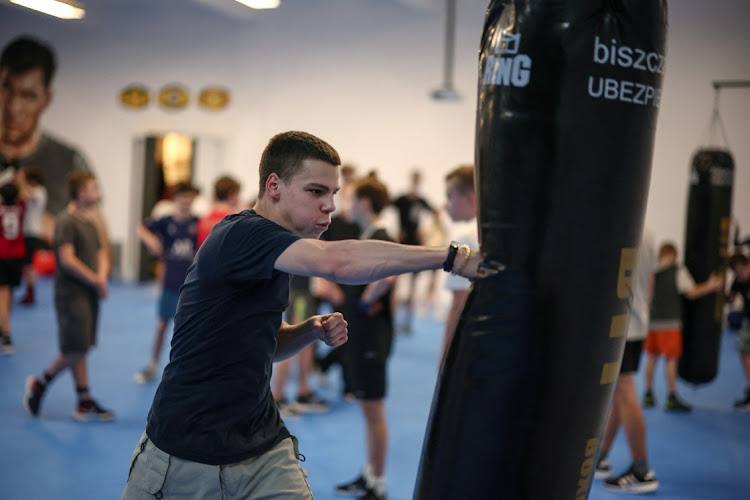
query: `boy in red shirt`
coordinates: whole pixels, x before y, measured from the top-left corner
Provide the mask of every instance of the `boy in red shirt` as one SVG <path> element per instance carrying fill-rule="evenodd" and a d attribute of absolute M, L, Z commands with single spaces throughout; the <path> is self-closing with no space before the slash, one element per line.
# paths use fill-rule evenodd
<path fill-rule="evenodd" d="M 9 183 L 0 187 L 0 196 L 2 204 L 0 210 L 0 354 L 11 354 L 13 349 L 10 333 L 10 317 L 12 302 L 12 289 L 20 284 L 24 258 L 26 253 L 26 249 L 23 234 L 24 203 L 15 184 Z"/>
<path fill-rule="evenodd" d="M 214 226 L 226 216 L 238 212 L 240 208 L 239 203 L 239 194 L 241 186 L 237 180 L 230 176 L 225 175 L 218 178 L 214 185 L 214 202 L 210 211 L 199 219 L 197 229 L 197 248 L 199 248 L 208 236 Z"/>

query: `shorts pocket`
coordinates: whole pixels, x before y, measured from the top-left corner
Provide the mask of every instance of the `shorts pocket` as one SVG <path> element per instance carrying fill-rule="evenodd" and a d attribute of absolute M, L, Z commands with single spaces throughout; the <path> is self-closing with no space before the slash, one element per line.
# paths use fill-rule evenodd
<path fill-rule="evenodd" d="M 142 486 L 145 491 L 152 494 L 158 499 L 163 498 L 162 488 L 165 482 L 167 472 L 169 465 L 170 455 L 156 447 L 153 443 L 147 441 L 145 451 L 145 463 L 146 469 L 143 475 L 143 481 Z"/>
<path fill-rule="evenodd" d="M 138 444 L 135 448 L 131 457 L 128 475 L 128 479 L 129 481 L 133 470 L 133 468 L 137 459 L 145 449 L 148 438 L 145 432 L 144 432 L 139 440 Z"/>

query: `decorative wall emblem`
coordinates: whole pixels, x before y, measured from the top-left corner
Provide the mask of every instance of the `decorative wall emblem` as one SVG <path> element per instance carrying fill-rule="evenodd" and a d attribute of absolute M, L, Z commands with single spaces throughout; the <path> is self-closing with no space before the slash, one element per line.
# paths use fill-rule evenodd
<path fill-rule="evenodd" d="M 137 110 L 145 108 L 150 103 L 150 94 L 147 88 L 139 84 L 131 84 L 122 90 L 119 96 L 119 100 L 122 105 L 127 108 Z"/>
<path fill-rule="evenodd" d="M 201 90 L 198 99 L 200 106 L 208 110 L 215 111 L 224 109 L 230 103 L 230 94 L 226 89 L 216 86 L 210 86 Z"/>
<path fill-rule="evenodd" d="M 184 108 L 189 103 L 189 93 L 184 87 L 178 84 L 170 84 L 159 90 L 158 99 L 160 105 L 168 109 L 176 110 Z"/>

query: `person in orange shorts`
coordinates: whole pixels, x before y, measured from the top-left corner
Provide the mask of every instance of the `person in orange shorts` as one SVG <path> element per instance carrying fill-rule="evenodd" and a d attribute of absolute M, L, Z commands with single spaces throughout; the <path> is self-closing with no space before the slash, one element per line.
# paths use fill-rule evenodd
<path fill-rule="evenodd" d="M 691 407 L 680 400 L 676 394 L 677 363 L 682 353 L 682 333 L 681 325 L 683 297 L 692 300 L 717 291 L 723 286 L 723 278 L 718 274 L 712 274 L 704 283 L 696 284 L 690 273 L 684 265 L 677 262 L 677 249 L 673 243 L 668 242 L 661 245 L 658 255 L 658 266 L 653 276 L 651 310 L 651 319 L 648 333 L 643 347 L 648 356 L 645 368 L 645 393 L 643 403 L 643 407 L 654 407 L 655 401 L 652 390 L 653 386 L 654 370 L 659 357 L 662 356 L 666 359 L 665 372 L 669 396 L 665 407 L 666 411 L 691 411 Z"/>

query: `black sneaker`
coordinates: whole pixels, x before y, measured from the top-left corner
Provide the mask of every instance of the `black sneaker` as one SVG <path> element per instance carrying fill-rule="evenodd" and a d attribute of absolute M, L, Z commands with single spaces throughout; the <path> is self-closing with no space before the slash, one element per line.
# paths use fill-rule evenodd
<path fill-rule="evenodd" d="M 625 473 L 617 477 L 606 480 L 603 485 L 607 490 L 631 493 L 645 493 L 652 492 L 658 489 L 659 484 L 653 471 L 649 470 L 644 476 L 640 477 L 636 474 L 631 466 Z"/>
<path fill-rule="evenodd" d="M 672 394 L 671 393 L 665 406 L 665 411 L 676 412 L 690 412 L 692 409 L 692 407 L 679 400 L 676 395 Z"/>
<path fill-rule="evenodd" d="M 366 488 L 366 493 L 358 498 L 360 499 L 358 500 L 386 500 L 386 498 L 385 494 L 381 495 L 380 495 L 372 488 Z"/>
<path fill-rule="evenodd" d="M 612 468 L 610 464 L 606 458 L 601 458 L 597 463 L 595 471 L 595 479 L 604 479 L 609 478 L 612 474 Z"/>
<path fill-rule="evenodd" d="M 330 405 L 313 393 L 307 395 L 298 397 L 296 402 L 294 405 L 297 410 L 302 413 L 320 413 L 330 411 Z"/>
<path fill-rule="evenodd" d="M 28 411 L 30 415 L 35 417 L 38 415 L 40 406 L 41 399 L 44 393 L 45 386 L 41 384 L 37 378 L 33 376 L 29 376 L 26 381 L 25 388 L 25 392 L 23 400 L 24 407 Z"/>
<path fill-rule="evenodd" d="M 352 497 L 359 497 L 368 494 L 368 490 L 366 481 L 362 475 L 361 475 L 353 481 L 336 486 L 335 491 L 337 495 Z"/>
<path fill-rule="evenodd" d="M 643 401 L 643 407 L 646 408 L 651 408 L 655 406 L 655 400 L 651 391 L 649 390 L 644 394 Z"/>
<path fill-rule="evenodd" d="M 92 398 L 78 403 L 77 407 L 73 415 L 76 420 L 83 422 L 98 420 L 99 421 L 112 421 L 114 418 L 114 414 L 111 410 L 107 410 L 100 407 Z"/>
<path fill-rule="evenodd" d="M 734 405 L 735 409 L 742 411 L 750 411 L 750 389 L 747 389 L 745 395 L 744 399 L 735 401 Z"/>
<path fill-rule="evenodd" d="M 4 355 L 9 355 L 13 353 L 13 347 L 11 339 L 9 335 L 4 334 L 0 336 L 0 353 Z"/>

